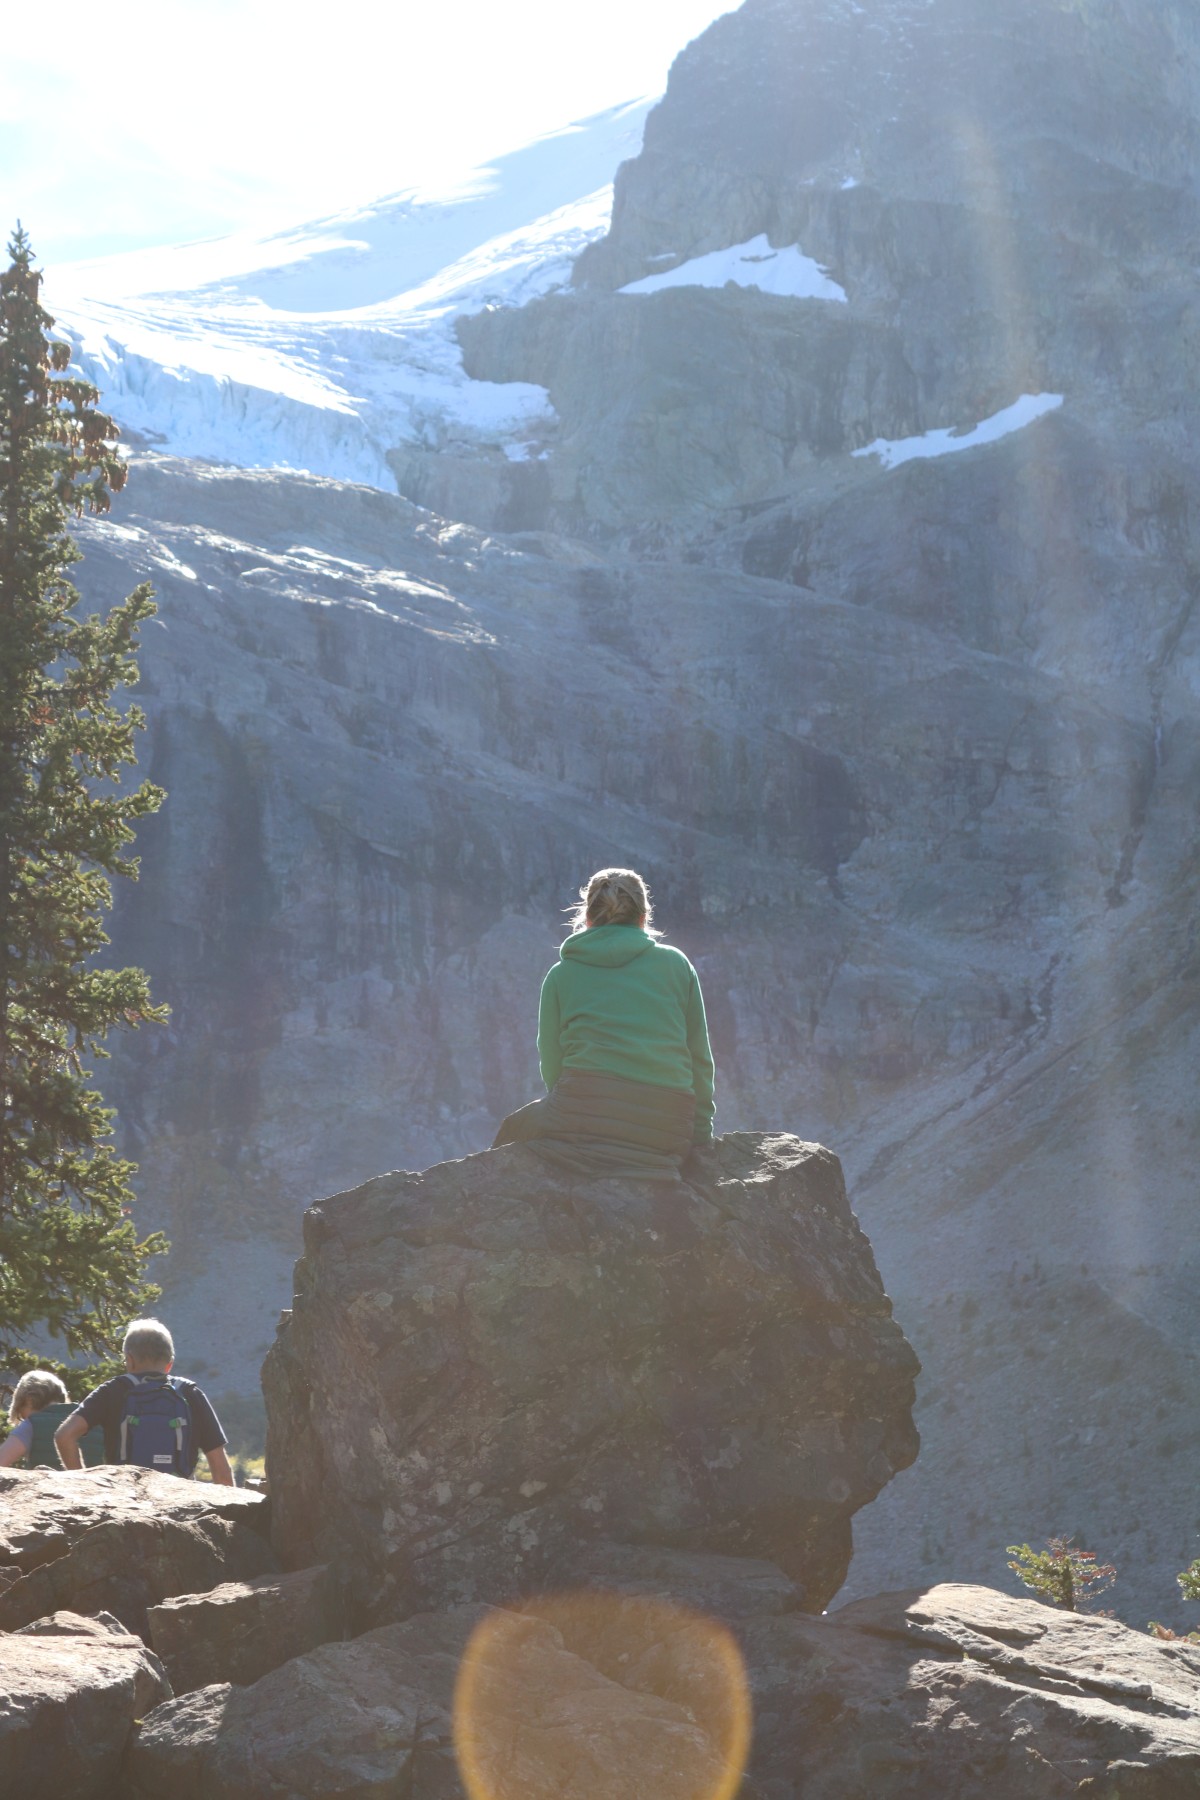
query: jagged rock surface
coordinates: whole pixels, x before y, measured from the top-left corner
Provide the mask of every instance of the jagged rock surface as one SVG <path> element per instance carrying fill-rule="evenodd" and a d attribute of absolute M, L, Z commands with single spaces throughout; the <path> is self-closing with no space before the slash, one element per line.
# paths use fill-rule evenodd
<path fill-rule="evenodd" d="M 104 1467 L 68 1476 L 50 1471 L 0 1471 L 4 1514 L 0 1529 L 0 1562 L 18 1570 L 17 1578 L 0 1590 L 0 1630 L 8 1632 L 54 1612 L 112 1613 L 126 1630 L 147 1638 L 147 1607 L 173 1594 L 199 1592 L 225 1581 L 258 1576 L 278 1567 L 264 1534 L 267 1507 L 261 1496 L 189 1482 L 142 1469 Z"/>
<path fill-rule="evenodd" d="M 792 1137 L 726 1136 L 704 1185 L 570 1181 L 518 1146 L 411 1175 L 394 1174 L 309 1209 L 294 1309 L 264 1367 L 274 1542 L 289 1567 L 331 1559 L 354 1580 L 359 1616 L 377 1620 L 448 1603 L 503 1599 L 569 1580 L 582 1552 L 606 1541 L 768 1558 L 788 1572 L 810 1611 L 824 1607 L 846 1577 L 852 1515 L 917 1454 L 911 1409 L 917 1362 L 894 1320 L 868 1245 L 850 1211 L 837 1159 Z"/>
<path fill-rule="evenodd" d="M 758 1721 L 753 1769 L 765 1800 L 876 1800 L 929 1800 L 1052 1800 L 1075 1794 L 1112 1800 L 1176 1800 L 1200 1790 L 1200 1652 L 1193 1646 L 1163 1644 L 1107 1618 L 1068 1613 L 971 1585 L 941 1584 L 925 1591 L 862 1600 L 816 1622 L 797 1617 L 757 1623 L 744 1634 Z"/>
<path fill-rule="evenodd" d="M 126 1628 L 148 1640 L 147 1608 L 173 1594 L 202 1592 L 230 1579 L 245 1579 L 271 1571 L 278 1566 L 264 1538 L 240 1523 L 209 1516 L 193 1522 L 136 1519 L 98 1524 L 78 1538 L 64 1555 L 31 1571 L 0 1594 L 0 1630 L 12 1630 L 50 1611 L 111 1612 Z"/>
<path fill-rule="evenodd" d="M 342 1635 L 341 1594 L 328 1568 L 323 1566 L 280 1576 L 266 1576 L 241 1582 L 224 1582 L 206 1592 L 179 1594 L 148 1608 L 149 1640 L 164 1665 L 176 1696 L 213 1684 L 249 1685 L 287 1661 Z"/>
<path fill-rule="evenodd" d="M 1200 1781 L 1200 1654 L 1187 1646 L 1164 1645 L 1107 1619 L 1066 1614 L 980 1588 L 946 1585 L 862 1602 L 820 1619 L 794 1612 L 740 1616 L 737 1627 L 755 1720 L 744 1800 L 1053 1800 L 1086 1793 L 1100 1800 L 1182 1800 Z M 472 1740 L 495 1800 L 555 1800 L 574 1792 L 596 1800 L 652 1791 L 658 1800 L 686 1800 L 717 1790 L 731 1687 L 711 1625 L 713 1592 L 730 1594 L 728 1572 L 713 1582 L 703 1557 L 679 1558 L 672 1575 L 692 1602 L 689 1612 L 657 1596 L 536 1600 L 500 1619 L 502 1638 L 487 1715 L 476 1719 Z M 416 1800 L 459 1800 L 462 1790 L 454 1765 L 453 1698 L 464 1651 L 482 1614 L 461 1608 L 383 1628 L 293 1661 L 247 1690 L 213 1686 L 157 1707 L 133 1739 L 125 1775 L 130 1800 L 257 1800 L 285 1792 L 299 1800 L 332 1792 L 364 1799 L 395 1788 Z"/>
<path fill-rule="evenodd" d="M 370 1632 L 357 1640 L 296 1660 L 244 1693 L 216 1686 L 163 1706 L 144 1722 L 131 1747 L 126 1774 L 131 1799 L 250 1800 L 284 1792 L 298 1800 L 332 1792 L 359 1800 L 394 1790 L 421 1800 L 460 1800 L 465 1788 L 455 1761 L 455 1703 L 463 1657 L 482 1610 L 464 1607 Z M 705 1625 L 659 1602 L 629 1599 L 599 1608 L 534 1603 L 501 1621 L 511 1628 L 482 1706 L 473 1711 L 469 1733 L 475 1767 L 486 1773 L 476 1789 L 499 1800 L 613 1800 L 638 1792 L 663 1800 L 691 1800 L 720 1791 L 723 1761 L 716 1727 L 712 1662 L 704 1653 Z"/>
<path fill-rule="evenodd" d="M 1057 0 L 936 0 L 925 2 L 746 0 L 679 55 L 663 103 L 649 115 L 642 153 L 619 171 L 610 235 L 586 248 L 576 266 L 577 293 L 463 319 L 459 327 L 473 374 L 548 384 L 561 422 L 540 523 L 610 532 L 685 521 L 696 532 L 799 493 L 810 517 L 794 527 L 797 553 L 829 500 L 841 496 L 854 514 L 889 483 L 847 457 L 872 442 L 971 426 L 1027 392 L 1061 392 L 1084 431 L 1047 454 L 1082 483 L 1089 451 L 1102 443 L 1122 468 L 1158 466 L 1162 480 L 1178 479 L 1195 410 L 1190 345 L 1197 323 L 1188 251 L 1200 229 L 1194 186 L 1200 155 L 1194 96 L 1200 75 L 1200 38 L 1193 9 L 1174 0 L 1157 8 L 1152 45 L 1140 13 Z M 798 245 L 837 280 L 846 303 L 775 296 L 745 286 L 621 295 L 622 285 L 762 236 L 776 247 Z M 993 569 L 1001 535 L 977 496 L 974 549 Z M 750 530 L 758 544 L 780 536 L 779 516 Z M 1109 442 L 1122 416 L 1141 441 Z"/>
<path fill-rule="evenodd" d="M 112 1800 L 126 1745 L 134 1722 L 171 1697 L 171 1687 L 156 1656 L 113 1618 L 92 1619 L 61 1612 L 14 1633 L 0 1632 L 0 1791 L 23 1800 Z"/>
<path fill-rule="evenodd" d="M 450 1729 L 454 1688 L 460 1656 L 479 1613 L 462 1609 L 373 1631 L 349 1643 L 326 1646 L 291 1661 L 248 1688 L 212 1685 L 162 1705 L 146 1718 L 131 1742 L 124 1770 L 126 1800 L 267 1800 L 283 1793 L 298 1800 L 337 1793 L 344 1800 L 368 1800 L 385 1793 L 405 1793 L 421 1800 L 462 1800 Z"/>
<path fill-rule="evenodd" d="M 210 1517 L 246 1524 L 263 1536 L 268 1534 L 268 1510 L 263 1495 L 247 1490 L 186 1481 L 141 1468 L 102 1465 L 63 1476 L 62 1472 L 45 1469 L 23 1471 L 18 1468 L 0 1469 L 0 1566 L 11 1565 L 26 1573 L 66 1554 L 73 1542 L 96 1526 L 113 1522 L 170 1520 L 184 1523 Z"/>

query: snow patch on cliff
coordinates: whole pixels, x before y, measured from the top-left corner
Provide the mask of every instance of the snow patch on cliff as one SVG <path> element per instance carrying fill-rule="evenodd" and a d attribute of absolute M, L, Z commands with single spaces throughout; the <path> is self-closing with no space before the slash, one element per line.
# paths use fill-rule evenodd
<path fill-rule="evenodd" d="M 848 297 L 840 285 L 830 279 L 826 271 L 796 245 L 772 248 L 765 233 L 749 241 L 693 258 L 672 269 L 653 273 L 620 288 L 620 294 L 650 294 L 677 287 L 699 287 L 722 288 L 731 284 L 787 298 L 811 298 L 845 303 Z"/>
<path fill-rule="evenodd" d="M 1062 405 L 1064 397 L 1060 394 L 1023 395 L 1017 401 L 964 432 L 946 428 L 900 440 L 879 439 L 851 453 L 856 457 L 876 455 L 885 468 L 893 468 L 911 460 L 939 457 L 996 441 L 1020 429 Z"/>

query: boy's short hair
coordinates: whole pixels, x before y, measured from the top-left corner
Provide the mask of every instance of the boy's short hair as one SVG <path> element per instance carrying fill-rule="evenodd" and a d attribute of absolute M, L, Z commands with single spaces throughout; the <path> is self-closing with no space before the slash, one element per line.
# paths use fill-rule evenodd
<path fill-rule="evenodd" d="M 10 1422 L 17 1423 L 18 1408 L 27 1405 L 31 1413 L 39 1411 L 46 1406 L 67 1401 L 69 1397 L 64 1383 L 53 1372 L 44 1370 L 31 1370 L 21 1376 L 13 1392 L 9 1412 Z"/>
<path fill-rule="evenodd" d="M 133 1321 L 126 1330 L 122 1347 L 123 1353 L 138 1366 L 169 1364 L 174 1360 L 174 1343 L 170 1332 L 160 1321 L 150 1318 Z"/>

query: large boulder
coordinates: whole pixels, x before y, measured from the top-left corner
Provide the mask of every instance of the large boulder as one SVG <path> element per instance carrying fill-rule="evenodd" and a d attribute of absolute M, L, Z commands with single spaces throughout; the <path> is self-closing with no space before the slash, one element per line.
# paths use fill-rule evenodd
<path fill-rule="evenodd" d="M 0 1634 L 0 1792 L 25 1800 L 111 1800 L 127 1740 L 135 1721 L 172 1695 L 159 1660 L 113 1618 L 90 1619 L 59 1612 L 16 1633 Z"/>
<path fill-rule="evenodd" d="M 822 1618 L 780 1609 L 757 1573 L 737 1602 L 736 1643 L 718 1603 L 735 1597 L 724 1559 L 677 1557 L 669 1575 L 689 1603 L 659 1591 L 648 1567 L 618 1590 L 544 1596 L 491 1612 L 467 1607 L 417 1617 L 292 1661 L 250 1688 L 209 1687 L 155 1708 L 131 1740 L 125 1775 L 129 1800 L 248 1800 L 403 1792 L 414 1800 L 462 1800 L 454 1757 L 464 1756 L 475 1778 L 470 1791 L 493 1800 L 629 1800 L 702 1800 L 734 1792 L 754 1800 L 1053 1800 L 1078 1793 L 1104 1800 L 1177 1800 L 1200 1791 L 1200 1652 L 1160 1642 L 1109 1619 L 1069 1614 L 982 1588 L 951 1585 L 864 1601 Z"/>
<path fill-rule="evenodd" d="M 911 1413 L 918 1362 L 894 1320 L 868 1244 L 850 1211 L 838 1159 L 792 1137 L 740 1133 L 723 1138 L 701 1182 L 577 1181 L 550 1170 L 529 1147 L 513 1146 L 413 1174 L 394 1173 L 308 1209 L 295 1303 L 264 1366 L 273 1533 L 286 1567 L 333 1560 L 352 1572 L 355 1618 L 365 1624 L 452 1604 L 498 1600 L 568 1582 L 584 1554 L 604 1541 L 769 1559 L 787 1572 L 807 1609 L 819 1612 L 841 1585 L 851 1556 L 850 1517 L 918 1453 Z"/>
<path fill-rule="evenodd" d="M 100 1523 L 141 1519 L 194 1520 L 210 1516 L 244 1523 L 266 1536 L 269 1512 L 264 1496 L 246 1490 L 179 1478 L 135 1467 L 102 1465 L 70 1474 L 42 1468 L 26 1472 L 18 1468 L 0 1469 L 0 1566 L 16 1566 L 23 1573 L 65 1554 L 76 1539 Z"/>
<path fill-rule="evenodd" d="M 15 1578 L 0 1583 L 0 1630 L 11 1630 L 62 1609 L 84 1614 L 106 1610 L 142 1638 L 147 1635 L 147 1607 L 171 1595 L 205 1590 L 225 1581 L 250 1579 L 278 1567 L 265 1535 L 267 1504 L 261 1496 L 131 1468 L 105 1466 L 83 1473 L 0 1471 L 0 1563 Z"/>
<path fill-rule="evenodd" d="M 374 1800 L 382 1794 L 420 1795 L 422 1800 L 462 1800 L 452 1745 L 452 1701 L 459 1660 L 478 1615 L 469 1608 L 376 1630 L 350 1643 L 326 1646 L 289 1662 L 251 1686 L 211 1685 L 155 1708 L 130 1744 L 122 1791 L 127 1800 L 271 1800 L 337 1795 L 343 1800 Z"/>
<path fill-rule="evenodd" d="M 662 1800 L 714 1800 L 732 1743 L 739 1764 L 745 1751 L 745 1683 L 735 1666 L 733 1709 L 724 1690 L 732 1640 L 701 1617 L 651 1596 L 591 1593 L 534 1599 L 518 1610 L 463 1607 L 413 1618 L 294 1660 L 246 1690 L 214 1685 L 156 1708 L 131 1742 L 126 1774 L 128 1800 L 303 1800 L 334 1794 L 355 1800 L 402 1793 L 416 1800 L 462 1800 L 459 1757 L 477 1777 L 468 1791 L 495 1800 L 622 1800 L 641 1793 Z"/>

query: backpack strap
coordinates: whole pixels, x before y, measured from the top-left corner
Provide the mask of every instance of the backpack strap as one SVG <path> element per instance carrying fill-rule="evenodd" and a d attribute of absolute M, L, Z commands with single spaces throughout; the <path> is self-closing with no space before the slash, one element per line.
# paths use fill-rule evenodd
<path fill-rule="evenodd" d="M 130 1458 L 130 1426 L 137 1424 L 137 1418 L 132 1418 L 129 1410 L 131 1393 L 140 1385 L 136 1375 L 122 1375 L 121 1380 L 131 1382 L 121 1403 L 121 1451 L 119 1451 L 119 1460 L 127 1463 Z"/>
<path fill-rule="evenodd" d="M 174 1420 L 176 1435 L 176 1450 L 179 1472 L 184 1473 L 185 1448 L 184 1439 L 184 1431 L 192 1427 L 192 1411 L 191 1402 L 182 1382 L 175 1381 L 168 1377 L 167 1384 L 182 1403 L 183 1415 Z"/>
<path fill-rule="evenodd" d="M 181 1472 L 184 1458 L 183 1429 L 186 1421 L 183 1417 L 176 1417 L 167 1422 L 174 1428 L 176 1444 L 175 1450 L 177 1470 Z M 178 1386 L 167 1376 L 163 1385 L 187 1408 L 186 1397 Z"/>

